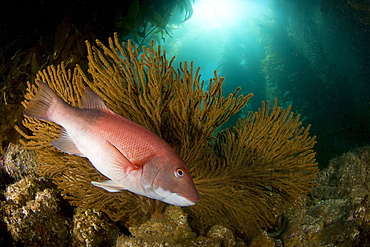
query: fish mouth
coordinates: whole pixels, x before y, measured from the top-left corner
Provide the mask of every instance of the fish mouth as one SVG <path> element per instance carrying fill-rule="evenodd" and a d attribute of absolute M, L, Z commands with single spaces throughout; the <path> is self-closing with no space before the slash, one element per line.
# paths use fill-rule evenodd
<path fill-rule="evenodd" d="M 198 194 L 195 196 L 186 196 L 180 193 L 176 193 L 177 196 L 182 197 L 190 201 L 195 203 L 200 201 L 200 198 Z"/>

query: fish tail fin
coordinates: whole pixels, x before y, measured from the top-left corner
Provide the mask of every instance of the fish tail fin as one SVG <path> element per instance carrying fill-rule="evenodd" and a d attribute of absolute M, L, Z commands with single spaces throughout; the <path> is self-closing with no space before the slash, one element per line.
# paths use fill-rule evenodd
<path fill-rule="evenodd" d="M 52 117 L 49 110 L 56 107 L 57 104 L 59 104 L 64 101 L 45 83 L 41 81 L 37 81 L 39 87 L 37 92 L 33 99 L 31 99 L 27 107 L 23 112 L 23 114 L 29 117 L 45 120 L 52 121 Z"/>

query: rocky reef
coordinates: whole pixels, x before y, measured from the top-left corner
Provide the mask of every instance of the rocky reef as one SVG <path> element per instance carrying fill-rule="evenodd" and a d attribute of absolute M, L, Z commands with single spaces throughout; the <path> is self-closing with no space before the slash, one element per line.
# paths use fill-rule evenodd
<path fill-rule="evenodd" d="M 8 235 L 10 235 L 13 243 L 28 246 L 39 246 L 49 242 L 51 246 L 63 245 L 67 244 L 69 233 L 69 220 L 65 210 L 63 210 L 63 201 L 58 190 L 53 185 L 49 180 L 39 176 L 36 171 L 36 162 L 33 157 L 34 152 L 22 150 L 20 146 L 10 145 L 5 156 L 2 160 L 2 177 L 7 178 L 1 182 L 11 181 L 15 182 L 6 187 L 0 206 L 3 223 L 0 225 L 6 225 Z M 5 242 L 8 238 L 0 237 L 0 240 Z M 2 188 L 6 185 L 2 183 Z"/>
<path fill-rule="evenodd" d="M 369 198 L 370 190 L 370 145 L 344 154 L 340 157 L 332 159 L 328 168 L 320 172 L 317 180 L 318 186 L 311 191 L 310 196 L 306 201 L 306 205 L 289 211 L 286 216 L 289 221 L 288 227 L 281 237 L 286 246 L 370 246 L 370 202 Z"/>
<path fill-rule="evenodd" d="M 0 246 L 71 246 L 86 246 L 113 245 L 115 239 L 119 234 L 117 226 L 107 219 L 106 215 L 91 209 L 72 208 L 68 202 L 61 197 L 60 192 L 50 180 L 39 175 L 36 169 L 37 162 L 34 158 L 34 152 L 29 150 L 22 150 L 21 146 L 11 144 L 7 150 L 6 155 L 2 158 L 1 163 L 1 186 L 6 188 L 1 198 L 0 207 L 0 213 L 2 221 L 0 223 Z M 13 182 L 7 186 L 6 182 Z"/>
<path fill-rule="evenodd" d="M 205 246 L 246 246 L 242 240 L 237 241 L 233 232 L 228 228 L 218 225 L 211 227 L 205 236 L 198 236 L 189 226 L 187 220 L 187 216 L 180 207 L 173 206 L 169 206 L 166 210 L 163 215 L 154 216 L 147 222 L 139 226 L 134 226 L 129 228 L 131 235 L 129 236 L 121 235 L 117 240 L 116 247 L 135 246 L 174 246 L 178 247 Z"/>
<path fill-rule="evenodd" d="M 236 237 L 232 230 L 218 225 L 212 227 L 205 236 L 199 236 L 188 226 L 188 216 L 180 207 L 170 206 L 162 213 L 154 214 L 149 221 L 140 225 L 132 226 L 127 229 L 119 222 L 114 222 L 104 213 L 91 208 L 73 207 L 61 197 L 60 192 L 50 180 L 39 175 L 36 168 L 37 162 L 34 157 L 34 152 L 30 150 L 23 150 L 21 146 L 11 144 L 7 150 L 6 156 L 2 156 L 0 173 L 1 179 L 1 188 L 6 188 L 2 192 L 0 204 L 0 246 L 118 246 L 231 246 L 245 246 L 244 242 Z"/>
<path fill-rule="evenodd" d="M 201 235 L 188 225 L 189 218 L 182 208 L 174 206 L 168 206 L 165 211 L 156 213 L 145 223 L 138 225 L 133 225 L 126 228 L 122 222 L 114 222 L 105 214 L 96 210 L 70 206 L 68 202 L 60 196 L 60 191 L 46 178 L 40 177 L 34 168 L 36 162 L 33 158 L 33 151 L 23 151 L 20 146 L 14 145 L 9 147 L 6 155 L 1 160 L 1 188 L 5 188 L 2 192 L 0 206 L 0 246 L 7 246 L 126 246 L 307 246 L 370 246 L 370 205 L 369 198 L 370 178 L 370 146 L 360 148 L 336 158 L 332 159 L 328 168 L 320 172 L 317 181 L 317 185 L 311 192 L 302 206 L 290 209 L 280 216 L 280 225 L 273 229 L 268 230 L 248 243 L 239 238 L 235 230 L 217 224 L 209 229 L 205 234 Z"/>
<path fill-rule="evenodd" d="M 312 190 L 302 206 L 290 209 L 282 217 L 280 229 L 276 229 L 276 233 L 268 234 L 255 238 L 253 246 L 366 246 L 370 246 L 370 203 L 369 199 L 370 187 L 370 146 L 366 146 L 344 154 L 331 160 L 327 169 L 320 171 L 316 180 L 318 185 Z"/>

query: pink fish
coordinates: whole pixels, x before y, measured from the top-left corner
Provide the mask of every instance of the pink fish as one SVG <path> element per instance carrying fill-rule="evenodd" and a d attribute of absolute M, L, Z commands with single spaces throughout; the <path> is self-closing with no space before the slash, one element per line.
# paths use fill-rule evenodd
<path fill-rule="evenodd" d="M 59 138 L 51 143 L 54 147 L 66 153 L 88 158 L 93 165 L 98 171 L 109 179 L 103 182 L 90 182 L 94 185 L 110 192 L 118 192 L 122 190 L 127 190 L 137 194 L 178 206 L 190 206 L 199 201 L 199 196 L 187 166 L 171 146 L 151 131 L 115 113 L 106 106 L 101 98 L 88 87 L 85 91 L 78 109 L 65 103 L 45 82 L 38 81 L 39 88 L 35 96 L 24 111 L 24 115 L 35 118 L 55 122 L 63 127 Z"/>

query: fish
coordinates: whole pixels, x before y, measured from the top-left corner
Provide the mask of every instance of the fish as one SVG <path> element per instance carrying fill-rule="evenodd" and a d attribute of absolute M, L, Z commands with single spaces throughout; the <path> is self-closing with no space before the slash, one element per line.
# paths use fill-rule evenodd
<path fill-rule="evenodd" d="M 38 88 L 36 94 L 29 102 L 28 106 L 24 109 L 23 114 L 29 117 L 54 122 L 62 127 L 59 138 L 50 143 L 57 149 L 68 154 L 87 158 L 95 168 L 108 179 L 102 182 L 91 181 L 92 185 L 99 187 L 109 192 L 118 192 L 125 190 L 170 204 L 178 206 L 191 206 L 200 200 L 199 195 L 186 164 L 172 147 L 157 135 L 148 129 L 124 117 L 117 114 L 107 107 L 101 97 L 88 87 L 86 87 L 77 107 L 71 106 L 61 98 L 45 83 L 37 80 Z"/>

